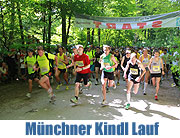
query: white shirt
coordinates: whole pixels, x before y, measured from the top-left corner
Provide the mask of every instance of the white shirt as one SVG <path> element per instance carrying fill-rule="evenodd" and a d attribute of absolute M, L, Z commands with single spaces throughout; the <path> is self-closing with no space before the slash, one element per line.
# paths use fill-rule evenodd
<path fill-rule="evenodd" d="M 173 60 L 175 61 L 172 61 L 173 66 L 174 65 L 178 65 L 178 61 L 177 60 Z M 176 53 L 175 51 L 173 55 L 175 58 L 176 55 L 180 55 L 179 54 L 176 50 Z"/>

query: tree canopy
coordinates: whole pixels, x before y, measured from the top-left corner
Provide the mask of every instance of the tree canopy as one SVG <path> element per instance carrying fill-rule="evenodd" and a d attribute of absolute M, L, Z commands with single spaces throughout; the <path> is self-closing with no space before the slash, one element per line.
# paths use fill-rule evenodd
<path fill-rule="evenodd" d="M 118 47 L 125 46 L 136 46 L 159 47 L 165 46 L 166 47 L 170 47 L 174 45 L 179 45 L 179 28 L 166 28 L 152 29 L 130 30 L 109 30 L 101 29 L 81 28 L 77 28 L 74 26 L 75 14 L 82 14 L 96 16 L 119 17 L 123 17 L 144 16 L 153 15 L 177 11 L 180 9 L 180 4 L 178 0 L 163 0 L 159 1 L 153 0 L 2 0 L 0 3 L 0 31 L 0 45 L 1 51 L 6 50 L 13 47 L 18 48 L 30 46 L 37 46 L 37 43 L 48 47 L 49 51 L 55 44 L 61 44 L 66 47 L 79 43 L 85 45 L 92 44 L 96 46 L 98 45 L 107 44 Z"/>

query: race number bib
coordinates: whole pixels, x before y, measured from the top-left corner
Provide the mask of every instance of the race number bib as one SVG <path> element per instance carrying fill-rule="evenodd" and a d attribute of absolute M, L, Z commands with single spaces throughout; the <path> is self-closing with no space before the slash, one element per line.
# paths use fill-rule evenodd
<path fill-rule="evenodd" d="M 133 75 L 138 75 L 138 69 L 130 68 L 130 73 Z"/>
<path fill-rule="evenodd" d="M 104 63 L 105 68 L 106 67 L 109 67 L 110 65 L 110 63 Z"/>
<path fill-rule="evenodd" d="M 28 64 L 28 68 L 33 68 L 33 65 L 32 64 Z"/>
<path fill-rule="evenodd" d="M 58 65 L 61 66 L 64 64 L 62 62 L 58 62 Z"/>
<path fill-rule="evenodd" d="M 78 67 L 83 67 L 84 65 L 83 61 L 76 61 L 76 65 L 78 65 Z"/>
<path fill-rule="evenodd" d="M 144 59 L 142 63 L 144 66 L 145 67 L 147 67 L 149 62 L 149 60 L 148 59 Z"/>
<path fill-rule="evenodd" d="M 42 73 L 47 72 L 48 72 L 48 68 L 46 67 L 42 67 L 41 70 Z"/>
<path fill-rule="evenodd" d="M 160 70 L 160 66 L 153 66 L 153 71 L 155 72 L 159 72 Z"/>

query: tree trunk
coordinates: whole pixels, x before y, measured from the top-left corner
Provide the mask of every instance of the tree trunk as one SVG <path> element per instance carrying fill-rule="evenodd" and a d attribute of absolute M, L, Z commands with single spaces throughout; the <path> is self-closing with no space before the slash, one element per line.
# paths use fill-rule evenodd
<path fill-rule="evenodd" d="M 87 28 L 87 45 L 91 44 L 90 43 L 90 28 Z"/>
<path fill-rule="evenodd" d="M 66 37 L 66 45 L 69 37 L 69 33 L 71 24 L 71 20 L 72 14 L 69 16 L 68 22 L 69 24 L 68 25 Z"/>
<path fill-rule="evenodd" d="M 47 43 L 49 43 L 50 45 L 51 39 L 51 23 L 52 25 L 51 18 L 52 9 L 51 5 L 51 1 L 49 1 L 49 8 L 48 6 L 49 10 L 49 14 L 48 21 L 49 19 L 48 30 L 48 36 Z"/>
<path fill-rule="evenodd" d="M 91 39 L 91 43 L 93 46 L 94 36 L 94 28 L 92 31 Z"/>
<path fill-rule="evenodd" d="M 44 24 L 43 33 L 43 43 L 47 42 L 46 41 L 46 15 L 44 11 L 43 14 L 43 20 Z"/>
<path fill-rule="evenodd" d="M 101 32 L 100 27 L 98 30 L 98 43 L 100 47 L 100 40 L 101 36 L 100 38 Z"/>
<path fill-rule="evenodd" d="M 61 11 L 62 15 L 62 46 L 66 46 L 67 45 L 66 36 L 66 13 L 63 7 L 62 7 Z"/>
<path fill-rule="evenodd" d="M 22 23 L 21 12 L 19 2 L 17 2 L 17 8 L 18 12 L 19 24 L 21 37 L 22 44 L 24 44 L 24 40 L 23 27 Z"/>
<path fill-rule="evenodd" d="M 13 44 L 14 38 L 14 31 L 15 17 L 15 4 L 13 0 L 11 2 L 11 23 L 9 37 L 9 45 Z"/>

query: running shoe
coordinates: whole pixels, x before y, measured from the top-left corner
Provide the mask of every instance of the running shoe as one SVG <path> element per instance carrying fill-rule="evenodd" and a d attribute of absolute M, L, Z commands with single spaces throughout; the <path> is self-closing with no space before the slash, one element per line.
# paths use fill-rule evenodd
<path fill-rule="evenodd" d="M 27 93 L 26 96 L 26 97 L 31 98 L 31 93 Z"/>
<path fill-rule="evenodd" d="M 88 89 L 91 89 L 92 85 L 92 82 L 90 80 L 89 83 Z"/>
<path fill-rule="evenodd" d="M 69 88 L 70 87 L 66 86 L 66 90 L 69 90 Z"/>
<path fill-rule="evenodd" d="M 119 84 L 121 83 L 117 82 L 117 86 L 121 85 Z"/>
<path fill-rule="evenodd" d="M 53 103 L 57 100 L 55 98 L 57 97 L 53 94 L 50 98 L 49 102 L 52 103 Z"/>
<path fill-rule="evenodd" d="M 171 83 L 171 87 L 176 87 L 176 84 L 174 82 L 172 85 Z"/>
<path fill-rule="evenodd" d="M 109 87 L 106 88 L 106 93 L 109 93 L 110 91 Z"/>
<path fill-rule="evenodd" d="M 56 88 L 58 90 L 62 85 L 63 84 L 59 84 Z"/>
<path fill-rule="evenodd" d="M 78 99 L 77 101 L 76 97 L 74 97 L 70 99 L 71 102 L 77 104 L 78 103 Z"/>
<path fill-rule="evenodd" d="M 79 91 L 79 94 L 82 94 L 83 92 L 81 88 Z"/>
<path fill-rule="evenodd" d="M 103 100 L 101 104 L 102 105 L 108 105 L 108 102 L 105 100 Z"/>
<path fill-rule="evenodd" d="M 98 85 L 97 79 L 95 82 L 95 85 Z"/>
<path fill-rule="evenodd" d="M 155 100 L 158 100 L 158 96 L 156 94 L 155 96 Z"/>
<path fill-rule="evenodd" d="M 125 108 L 127 111 L 130 107 L 130 104 L 128 103 Z"/>
<path fill-rule="evenodd" d="M 116 89 L 116 85 L 114 81 L 113 88 L 114 89 Z"/>
<path fill-rule="evenodd" d="M 145 91 L 143 94 L 143 95 L 147 95 Z"/>

